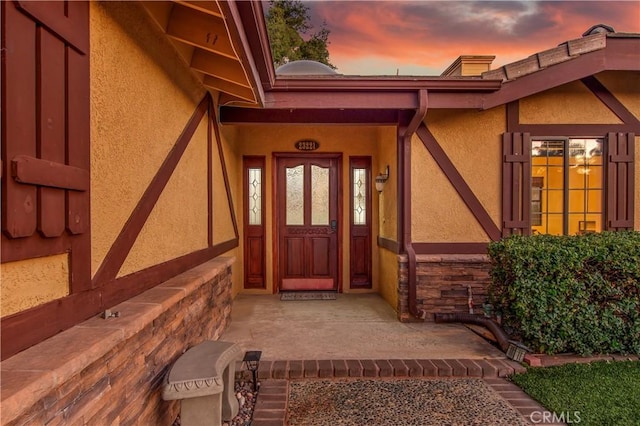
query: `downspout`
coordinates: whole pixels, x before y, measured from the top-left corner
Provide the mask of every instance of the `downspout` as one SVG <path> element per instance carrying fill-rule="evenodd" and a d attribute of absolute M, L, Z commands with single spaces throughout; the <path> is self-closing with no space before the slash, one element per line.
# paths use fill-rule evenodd
<path fill-rule="evenodd" d="M 402 198 L 403 208 L 402 221 L 403 225 L 402 236 L 404 247 L 408 260 L 408 304 L 410 314 L 417 318 L 424 320 L 426 317 L 426 311 L 417 308 L 416 267 L 416 256 L 415 251 L 412 245 L 411 232 L 411 146 L 412 136 L 423 122 L 426 116 L 428 107 L 428 93 L 426 89 L 420 89 L 417 93 L 419 102 L 419 106 L 408 125 L 404 130 L 403 134 L 399 135 L 402 149 L 402 170 L 403 174 L 402 185 Z"/>

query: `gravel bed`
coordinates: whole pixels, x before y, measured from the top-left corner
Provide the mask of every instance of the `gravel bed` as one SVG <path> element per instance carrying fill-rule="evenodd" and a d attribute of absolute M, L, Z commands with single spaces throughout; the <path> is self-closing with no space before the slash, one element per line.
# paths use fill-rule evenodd
<path fill-rule="evenodd" d="M 373 380 L 351 379 L 324 380 L 290 381 L 288 412 L 288 426 L 346 425 L 374 425 L 378 426 L 393 425 L 414 425 L 418 426 L 437 425 L 507 425 L 512 426 L 529 424 L 505 400 L 480 379 L 451 379 L 447 380 L 411 379 Z"/>
<path fill-rule="evenodd" d="M 251 425 L 252 416 L 258 393 L 253 391 L 253 383 L 250 381 L 241 380 L 235 382 L 234 390 L 239 403 L 239 413 L 232 419 L 231 423 L 227 422 L 223 422 L 223 426 L 247 426 Z M 172 426 L 180 426 L 180 416 L 178 416 Z M 259 381 L 258 383 L 258 389 L 259 387 Z"/>

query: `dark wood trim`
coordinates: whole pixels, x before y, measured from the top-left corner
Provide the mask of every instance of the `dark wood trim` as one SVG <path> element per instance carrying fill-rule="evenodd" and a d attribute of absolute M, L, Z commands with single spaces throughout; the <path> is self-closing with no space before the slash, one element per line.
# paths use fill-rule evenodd
<path fill-rule="evenodd" d="M 104 308 L 110 308 L 135 296 L 169 279 L 225 253 L 237 247 L 238 247 L 238 239 L 233 239 L 213 246 L 193 252 L 116 279 L 110 282 L 102 287 L 102 300 Z"/>
<path fill-rule="evenodd" d="M 207 114 L 207 190 L 207 204 L 208 216 L 207 233 L 208 247 L 212 247 L 214 239 L 213 222 L 214 215 L 213 214 L 213 154 L 212 131 L 212 124 L 214 117 L 213 105 L 209 103 Z"/>
<path fill-rule="evenodd" d="M 400 254 L 400 246 L 398 242 L 387 238 L 378 236 L 377 241 L 378 246 L 392 252 L 396 254 Z"/>
<path fill-rule="evenodd" d="M 371 156 L 351 156 L 349 160 L 349 210 L 348 214 L 349 218 L 350 265 L 349 284 L 349 288 L 372 288 L 372 185 Z M 354 225 L 354 189 L 353 170 L 356 168 L 366 170 L 365 194 L 366 200 L 365 208 L 366 210 L 365 225 Z M 361 244 L 359 243 L 364 242 L 364 249 L 358 250 L 356 243 Z"/>
<path fill-rule="evenodd" d="M 192 115 L 183 131 L 167 156 L 131 214 L 118 236 L 106 255 L 101 265 L 98 269 L 93 279 L 94 286 L 102 285 L 113 280 L 116 276 L 134 244 L 145 223 L 181 158 L 198 126 L 205 115 L 211 102 L 211 96 L 207 93 L 201 101 Z"/>
<path fill-rule="evenodd" d="M 243 187 L 242 191 L 243 197 L 243 223 L 244 245 L 243 249 L 244 259 L 244 283 L 243 287 L 246 289 L 266 289 L 266 172 L 266 160 L 265 156 L 243 156 L 243 176 L 242 183 Z M 248 171 L 253 168 L 261 170 L 261 198 L 260 203 L 261 213 L 259 225 L 249 225 L 249 178 Z M 259 246 L 257 250 L 253 250 L 257 248 L 251 243 L 259 241 Z M 254 272 L 259 269 L 258 273 Z"/>
<path fill-rule="evenodd" d="M 92 290 L 73 294 L 9 316 L 3 317 L 1 323 L 2 328 L 1 339 L 1 359 L 4 360 L 27 348 L 77 324 L 95 315 L 101 302 L 99 290 Z"/>
<path fill-rule="evenodd" d="M 65 234 L 56 238 L 42 238 L 39 234 L 35 233 L 28 237 L 13 239 L 3 234 L 1 236 L 1 262 L 4 263 L 59 254 L 69 252 L 69 248 L 71 237 Z"/>
<path fill-rule="evenodd" d="M 640 133 L 640 123 L 636 124 L 519 124 L 513 127 L 514 132 L 524 133 L 528 133 L 532 136 L 567 135 L 574 137 L 593 137 L 597 135 L 601 137 L 609 132 L 620 133 Z"/>
<path fill-rule="evenodd" d="M 640 124 L 640 120 L 631 113 L 599 80 L 594 76 L 590 76 L 582 79 L 582 83 L 604 104 L 619 118 L 626 124 L 633 124 L 638 125 Z"/>
<path fill-rule="evenodd" d="M 223 174 L 223 178 L 227 197 L 228 206 L 233 226 L 235 238 L 237 239 L 239 238 L 239 234 L 236 215 L 230 187 L 229 179 L 223 150 L 222 145 L 222 141 L 217 120 L 213 120 L 213 127 L 217 145 L 218 152 Z"/>
<path fill-rule="evenodd" d="M 501 90 L 486 95 L 485 102 L 483 109 L 487 109 L 519 99 L 571 82 L 579 80 L 606 70 L 637 70 L 640 59 L 640 40 L 628 38 L 618 39 L 607 37 L 606 42 L 606 48 L 583 54 L 575 58 L 562 63 L 556 64 L 545 69 L 520 77 L 513 81 L 505 82 Z"/>
<path fill-rule="evenodd" d="M 263 6 L 261 0 L 252 0 L 248 1 L 235 1 L 238 11 L 251 53 L 251 57 L 254 58 L 257 71 L 259 75 L 264 90 L 269 90 L 272 86 L 275 80 L 275 74 L 264 16 Z"/>
<path fill-rule="evenodd" d="M 265 94 L 265 109 L 305 109 L 309 110 L 336 109 L 354 110 L 361 109 L 373 110 L 378 109 L 384 110 L 393 109 L 416 109 L 419 105 L 414 91 L 349 91 L 345 92 L 327 91 L 298 91 L 276 92 L 271 91 Z"/>
<path fill-rule="evenodd" d="M 218 5 L 226 18 L 225 21 L 229 35 L 232 40 L 234 46 L 239 46 L 236 50 L 239 56 L 239 61 L 245 65 L 246 73 L 253 92 L 253 99 L 247 99 L 261 105 L 264 97 L 263 87 L 261 83 L 261 73 L 258 67 L 264 65 L 255 63 L 251 52 L 249 39 L 245 33 L 238 4 L 243 2 L 230 1 L 218 2 Z"/>
<path fill-rule="evenodd" d="M 88 22 L 83 19 L 88 15 L 89 4 L 85 1 L 76 1 L 65 4 L 66 14 L 59 13 L 54 9 L 59 5 L 49 2 L 38 2 L 19 0 L 14 0 L 17 8 L 33 18 L 46 27 L 54 34 L 65 41 L 83 54 L 89 54 L 89 40 L 87 36 L 89 31 Z"/>
<path fill-rule="evenodd" d="M 333 96 L 340 94 L 359 92 L 370 92 L 375 91 L 396 93 L 403 92 L 414 95 L 421 90 L 437 93 L 438 92 L 494 92 L 502 87 L 502 80 L 464 79 L 444 79 L 439 77 L 421 76 L 362 77 L 358 76 L 344 76 L 336 79 L 328 78 L 303 78 L 283 77 L 277 78 L 270 93 L 278 95 L 287 92 L 312 92 L 319 91 L 326 92 Z"/>
<path fill-rule="evenodd" d="M 423 123 L 416 132 L 422 142 L 469 209 L 491 240 L 496 241 L 501 238 L 501 234 L 500 230 L 484 207 L 463 178 L 445 152 L 431 133 Z"/>
<path fill-rule="evenodd" d="M 426 254 L 487 254 L 488 243 L 436 243 L 414 242 L 413 245 L 417 255 Z"/>
<path fill-rule="evenodd" d="M 515 132 L 519 125 L 519 100 L 515 100 L 517 101 L 509 102 L 506 106 L 506 122 L 507 132 Z"/>
<path fill-rule="evenodd" d="M 35 185 L 79 191 L 85 191 L 89 189 L 89 172 L 86 170 L 52 161 L 45 160 L 23 155 L 18 155 L 11 160 L 12 175 L 16 181 L 25 184 Z"/>
<path fill-rule="evenodd" d="M 397 109 L 350 109 L 346 110 L 332 109 L 263 109 L 222 106 L 220 110 L 220 123 L 225 124 L 249 124 L 272 123 L 296 123 L 309 124 L 313 123 L 326 124 L 373 124 L 392 125 L 397 123 L 398 117 Z"/>

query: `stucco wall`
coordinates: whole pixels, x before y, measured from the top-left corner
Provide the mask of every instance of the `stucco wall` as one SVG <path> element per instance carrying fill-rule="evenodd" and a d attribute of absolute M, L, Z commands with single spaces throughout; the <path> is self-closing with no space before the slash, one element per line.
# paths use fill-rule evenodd
<path fill-rule="evenodd" d="M 0 292 L 0 315 L 4 317 L 58 298 L 68 295 L 69 291 L 69 275 L 68 254 L 57 255 L 2 264 L 1 273 L 2 290 Z"/>
<path fill-rule="evenodd" d="M 571 83 L 525 98 L 520 101 L 520 122 L 524 124 L 612 124 L 621 122 L 585 85 L 578 81 Z"/>
<path fill-rule="evenodd" d="M 385 249 L 379 249 L 379 293 L 389 304 L 394 310 L 398 310 L 398 255 Z"/>
<path fill-rule="evenodd" d="M 640 72 L 626 71 L 628 72 L 604 72 L 596 75 L 596 77 L 608 90 L 612 92 L 619 101 L 630 111 L 637 117 L 640 117 Z"/>
<path fill-rule="evenodd" d="M 232 128 L 223 127 L 224 136 L 233 144 L 240 163 L 243 155 L 264 155 L 266 160 L 265 183 L 266 207 L 266 249 L 267 253 L 266 264 L 266 290 L 249 290 L 245 292 L 268 293 L 273 292 L 273 199 L 273 152 L 298 152 L 294 146 L 295 142 L 302 139 L 312 139 L 318 141 L 320 146 L 316 153 L 327 152 L 342 152 L 343 213 L 342 218 L 343 257 L 344 261 L 341 269 L 344 292 L 350 292 L 348 283 L 349 271 L 349 207 L 348 191 L 349 167 L 349 156 L 372 156 L 372 175 L 377 175 L 380 161 L 376 155 L 378 132 L 375 127 L 357 126 L 314 126 L 257 125 Z M 377 252 L 374 248 L 372 255 L 373 291 L 377 291 L 377 283 L 378 259 Z M 378 234 L 376 225 L 378 221 L 377 211 L 374 207 L 372 218 L 372 241 L 374 245 Z M 372 206 L 378 205 L 378 193 L 372 189 Z M 241 172 L 240 168 L 236 172 L 236 180 L 241 181 Z M 242 210 L 237 210 L 237 217 L 242 219 Z M 242 197 L 242 191 L 238 188 L 238 195 Z M 238 202 L 237 206 L 242 206 L 242 202 Z M 240 259 L 241 249 L 237 255 Z"/>
<path fill-rule="evenodd" d="M 139 4 L 112 2 L 92 3 L 90 11 L 91 21 L 91 122 L 92 143 L 91 160 L 92 184 L 92 269 L 94 273 L 185 126 L 205 92 L 173 50 L 166 39 L 150 22 Z M 124 275 L 205 247 L 207 243 L 207 193 L 206 126 L 203 121 L 195 134 L 136 242 L 119 275 Z"/>
<path fill-rule="evenodd" d="M 384 127 L 379 129 L 378 146 L 378 161 L 377 168 L 372 169 L 372 178 L 383 172 L 388 164 L 390 168 L 389 178 L 384 187 L 383 191 L 379 196 L 379 219 L 378 224 L 380 236 L 392 240 L 397 240 L 397 193 L 398 177 L 397 154 L 397 132 L 396 127 Z"/>
<path fill-rule="evenodd" d="M 504 131 L 505 115 L 504 107 L 498 107 L 484 112 L 468 111 L 448 111 L 434 110 L 427 113 L 426 124 L 442 148 L 493 219 L 497 225 L 501 221 L 501 136 Z M 485 242 L 490 240 L 447 178 L 418 137 L 414 136 L 412 143 L 412 239 L 416 242 Z"/>

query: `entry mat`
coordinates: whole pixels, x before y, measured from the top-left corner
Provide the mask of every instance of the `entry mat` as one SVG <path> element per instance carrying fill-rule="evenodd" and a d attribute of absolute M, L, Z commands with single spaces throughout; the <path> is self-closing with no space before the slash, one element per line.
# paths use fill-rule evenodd
<path fill-rule="evenodd" d="M 296 301 L 319 300 L 336 300 L 336 292 L 282 292 L 279 300 L 286 301 Z"/>

